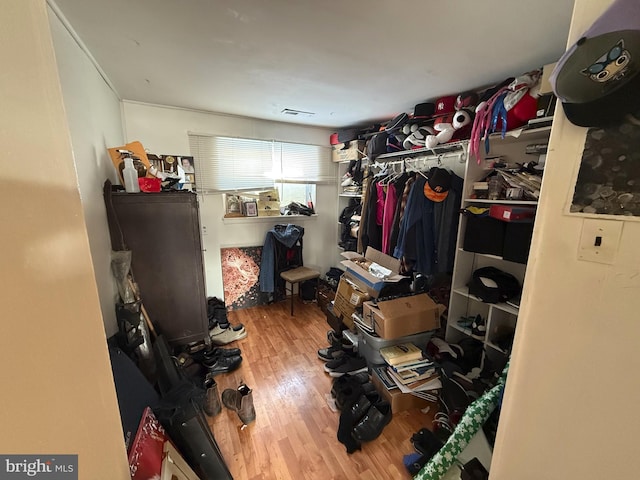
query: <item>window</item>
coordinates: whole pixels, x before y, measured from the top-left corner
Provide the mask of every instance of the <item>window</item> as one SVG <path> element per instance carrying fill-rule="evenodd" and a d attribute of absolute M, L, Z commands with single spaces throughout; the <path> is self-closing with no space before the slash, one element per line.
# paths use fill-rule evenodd
<path fill-rule="evenodd" d="M 195 164 L 199 190 L 205 192 L 234 192 L 271 189 L 277 186 L 280 191 L 282 203 L 287 198 L 294 198 L 306 204 L 311 193 L 315 201 L 315 188 L 308 188 L 318 183 L 332 183 L 335 177 L 335 165 L 330 160 L 330 147 L 273 141 L 214 136 L 189 133 L 191 152 L 196 160 Z"/>

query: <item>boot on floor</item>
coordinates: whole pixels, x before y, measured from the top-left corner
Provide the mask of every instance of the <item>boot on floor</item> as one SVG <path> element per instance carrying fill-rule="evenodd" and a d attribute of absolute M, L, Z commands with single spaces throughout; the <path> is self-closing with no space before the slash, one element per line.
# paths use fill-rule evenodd
<path fill-rule="evenodd" d="M 214 416 L 218 414 L 222 410 L 217 384 L 215 380 L 213 375 L 209 373 L 205 376 L 204 387 L 206 392 L 204 401 L 203 408 L 205 412 L 208 416 Z"/>
<path fill-rule="evenodd" d="M 253 403 L 252 390 L 245 384 L 241 382 L 236 390 L 230 389 L 225 389 L 222 394 L 222 403 L 229 409 L 237 412 L 240 419 L 245 426 L 254 421 L 256 416 Z"/>

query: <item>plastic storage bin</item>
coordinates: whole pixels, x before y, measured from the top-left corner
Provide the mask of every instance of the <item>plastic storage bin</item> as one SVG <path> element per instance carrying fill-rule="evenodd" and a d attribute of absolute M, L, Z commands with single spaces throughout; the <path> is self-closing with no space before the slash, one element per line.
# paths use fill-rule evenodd
<path fill-rule="evenodd" d="M 365 331 L 355 322 L 357 328 L 358 342 L 358 351 L 367 361 L 369 365 L 382 365 L 386 363 L 378 351 L 382 348 L 408 342 L 411 342 L 420 348 L 424 348 L 435 331 L 429 331 L 403 337 L 392 339 L 384 339 L 370 334 Z"/>

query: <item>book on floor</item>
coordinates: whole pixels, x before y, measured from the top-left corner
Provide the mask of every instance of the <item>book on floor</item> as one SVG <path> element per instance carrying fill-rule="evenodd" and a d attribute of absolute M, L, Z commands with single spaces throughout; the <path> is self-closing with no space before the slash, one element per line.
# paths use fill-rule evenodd
<path fill-rule="evenodd" d="M 413 383 L 436 376 L 438 375 L 434 368 L 429 369 L 422 372 L 419 375 L 414 373 L 410 375 L 408 371 L 402 372 L 395 372 L 391 367 L 387 367 L 387 372 L 397 383 L 399 382 L 405 385 Z"/>
<path fill-rule="evenodd" d="M 428 393 L 433 395 L 437 395 L 437 394 L 442 387 L 442 383 L 438 375 L 433 375 L 435 376 L 423 380 L 419 382 L 410 383 L 405 385 L 401 383 L 395 378 L 396 383 L 401 392 L 406 393 Z"/>
<path fill-rule="evenodd" d="M 411 370 L 419 368 L 434 366 L 434 362 L 426 358 L 422 358 L 424 359 L 414 360 L 407 362 L 400 363 L 396 365 L 392 365 L 392 368 L 397 372 L 399 372 L 407 370 Z"/>
<path fill-rule="evenodd" d="M 379 352 L 385 361 L 390 365 L 395 365 L 408 362 L 412 360 L 417 360 L 422 358 L 422 350 L 414 344 L 410 342 L 400 344 L 381 348 Z"/>
<path fill-rule="evenodd" d="M 394 380 L 390 377 L 386 370 L 386 366 L 377 366 L 372 368 L 374 372 L 381 381 L 387 390 L 392 390 L 398 388 L 398 386 Z"/>
<path fill-rule="evenodd" d="M 387 367 L 392 370 L 398 377 L 404 379 L 408 381 L 413 381 L 431 376 L 436 370 L 434 364 L 398 371 L 391 366 Z"/>

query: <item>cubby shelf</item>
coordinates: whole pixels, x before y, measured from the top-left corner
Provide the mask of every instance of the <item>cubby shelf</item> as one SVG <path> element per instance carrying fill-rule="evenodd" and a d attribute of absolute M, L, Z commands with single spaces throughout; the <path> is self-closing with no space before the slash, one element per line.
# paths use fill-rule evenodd
<path fill-rule="evenodd" d="M 492 360 L 501 359 L 506 362 L 509 353 L 497 345 L 503 345 L 504 336 L 515 332 L 519 309 L 507 303 L 486 304 L 478 297 L 470 294 L 467 286 L 475 270 L 482 267 L 493 266 L 514 276 L 523 284 L 527 265 L 505 260 L 501 255 L 470 252 L 463 248 L 466 228 L 467 216 L 460 215 L 456 252 L 452 282 L 452 293 L 450 297 L 446 335 L 447 341 L 454 343 L 471 336 L 471 329 L 462 327 L 456 322 L 460 319 L 480 315 L 486 322 L 486 333 L 483 341 L 484 351 Z M 470 205 L 489 206 L 493 204 L 523 206 L 535 206 L 538 202 L 530 200 L 493 200 L 472 198 L 474 183 L 483 180 L 490 172 L 496 157 L 500 157 L 507 164 L 521 164 L 539 158 L 525 153 L 527 144 L 548 142 L 551 126 L 534 129 L 525 129 L 508 132 L 503 140 L 499 134 L 490 136 L 490 151 L 484 155 L 484 145 L 479 159 L 471 158 L 466 161 L 464 175 L 463 208 Z"/>

